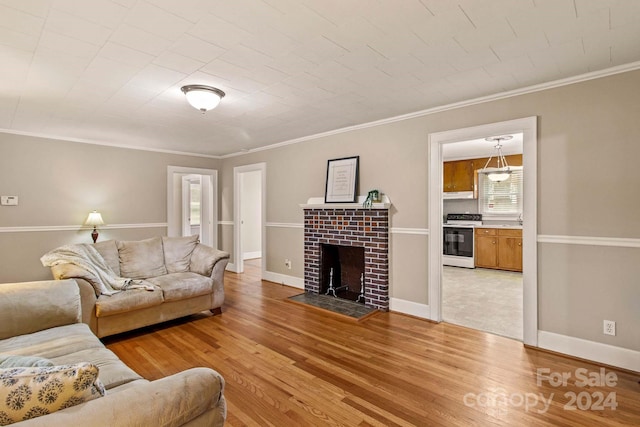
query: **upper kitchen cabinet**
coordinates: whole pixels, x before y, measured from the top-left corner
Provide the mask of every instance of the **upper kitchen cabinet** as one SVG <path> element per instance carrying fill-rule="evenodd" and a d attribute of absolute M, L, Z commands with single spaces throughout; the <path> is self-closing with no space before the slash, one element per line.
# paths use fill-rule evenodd
<path fill-rule="evenodd" d="M 443 164 L 443 192 L 451 192 L 474 191 L 474 171 L 477 166 L 475 160 L 471 159 L 472 160 L 461 160 L 445 162 Z"/>
<path fill-rule="evenodd" d="M 486 157 L 484 158 L 478 158 L 443 162 L 443 192 L 448 193 L 473 192 L 473 196 L 463 197 L 464 198 L 477 198 L 477 171 L 484 168 L 490 158 Z M 509 166 L 522 166 L 522 154 L 504 156 Z M 495 167 L 496 160 L 495 156 L 491 161 L 490 167 Z"/>
<path fill-rule="evenodd" d="M 523 159 L 522 154 L 515 154 L 513 155 L 508 155 L 504 156 L 506 161 L 509 166 L 523 166 Z M 473 159 L 476 165 L 476 170 L 483 169 L 490 158 L 486 157 L 485 158 Z M 487 167 L 496 167 L 497 158 L 494 156 L 491 160 L 491 162 Z"/>

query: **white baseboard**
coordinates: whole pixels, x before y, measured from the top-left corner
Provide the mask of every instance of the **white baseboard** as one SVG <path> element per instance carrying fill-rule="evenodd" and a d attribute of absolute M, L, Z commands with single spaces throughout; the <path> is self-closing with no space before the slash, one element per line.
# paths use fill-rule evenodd
<path fill-rule="evenodd" d="M 228 263 L 226 267 L 226 270 L 229 271 L 236 273 L 238 273 L 237 267 L 236 267 L 235 263 Z"/>
<path fill-rule="evenodd" d="M 430 309 L 429 305 L 417 303 L 411 301 L 394 298 L 390 298 L 390 310 L 426 319 L 430 319 Z"/>
<path fill-rule="evenodd" d="M 262 258 L 262 252 L 260 251 L 255 251 L 253 252 L 245 252 L 243 255 L 243 260 L 254 259 L 258 258 Z"/>
<path fill-rule="evenodd" d="M 538 331 L 538 347 L 572 356 L 634 371 L 640 372 L 640 352 L 610 345 L 544 331 Z"/>
<path fill-rule="evenodd" d="M 263 280 L 265 280 L 273 282 L 290 286 L 295 288 L 304 289 L 304 279 L 302 278 L 286 275 L 268 271 L 263 272 Z"/>
<path fill-rule="evenodd" d="M 264 271 L 262 279 L 265 280 L 280 284 L 282 284 L 296 288 L 304 289 L 304 279 L 296 277 L 273 272 L 268 271 Z M 226 269 L 226 270 L 231 272 L 238 273 L 235 263 L 228 263 Z"/>

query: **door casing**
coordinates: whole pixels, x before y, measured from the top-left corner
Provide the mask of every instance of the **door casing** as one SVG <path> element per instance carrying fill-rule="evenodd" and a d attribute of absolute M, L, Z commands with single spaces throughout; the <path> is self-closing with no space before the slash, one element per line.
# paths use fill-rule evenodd
<path fill-rule="evenodd" d="M 498 135 L 514 133 L 523 133 L 523 177 L 524 183 L 523 212 L 523 341 L 525 345 L 537 346 L 538 320 L 537 253 L 537 116 L 524 118 L 428 134 L 428 167 L 429 173 L 428 210 L 429 218 L 428 293 L 429 311 L 425 317 L 437 322 L 442 321 L 442 255 L 443 247 L 442 236 L 443 212 L 443 169 L 442 146 L 446 144 Z"/>
<path fill-rule="evenodd" d="M 194 174 L 201 175 L 202 194 L 201 209 L 201 242 L 209 246 L 217 248 L 218 242 L 217 175 L 217 170 L 176 166 L 167 166 L 167 235 L 171 237 L 178 237 L 182 235 L 182 176 Z"/>

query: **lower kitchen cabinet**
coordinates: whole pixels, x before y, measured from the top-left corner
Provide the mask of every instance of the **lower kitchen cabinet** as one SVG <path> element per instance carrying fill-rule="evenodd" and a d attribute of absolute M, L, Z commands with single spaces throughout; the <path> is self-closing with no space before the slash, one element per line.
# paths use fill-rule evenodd
<path fill-rule="evenodd" d="M 498 242 L 497 237 L 497 230 L 492 228 L 475 228 L 475 267 L 492 268 L 497 268 L 498 264 L 498 253 L 497 246 Z"/>
<path fill-rule="evenodd" d="M 475 228 L 475 266 L 477 267 L 516 271 L 522 271 L 522 230 L 518 229 L 482 228 Z"/>

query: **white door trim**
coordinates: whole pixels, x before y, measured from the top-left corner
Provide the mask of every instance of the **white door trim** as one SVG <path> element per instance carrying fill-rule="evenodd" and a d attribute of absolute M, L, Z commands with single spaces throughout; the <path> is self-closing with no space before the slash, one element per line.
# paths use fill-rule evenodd
<path fill-rule="evenodd" d="M 190 231 L 190 222 L 188 219 L 190 212 L 189 208 L 190 204 L 190 186 L 189 175 L 182 175 L 182 191 L 181 195 L 182 203 L 181 216 L 181 235 L 185 236 L 189 235 Z"/>
<path fill-rule="evenodd" d="M 261 227 L 261 249 L 263 258 L 261 278 L 263 277 L 266 270 L 266 175 L 266 163 L 263 162 L 254 164 L 234 167 L 233 175 L 234 179 L 234 246 L 233 257 L 234 271 L 241 274 L 244 270 L 244 260 L 242 248 L 241 220 L 241 174 L 247 172 L 260 171 L 261 175 Z"/>
<path fill-rule="evenodd" d="M 204 177 L 209 177 L 210 184 L 210 191 L 207 191 L 207 197 L 203 197 L 202 204 L 201 233 L 203 237 L 202 242 L 208 244 L 213 247 L 218 247 L 218 210 L 215 204 L 218 200 L 217 193 L 217 170 L 176 166 L 167 166 L 167 235 L 172 237 L 181 236 L 182 225 L 180 218 L 182 206 L 182 197 L 174 191 L 174 176 L 179 176 L 193 174 L 201 175 Z M 205 185 L 201 181 L 204 190 Z M 209 239 L 211 243 L 206 243 Z"/>
<path fill-rule="evenodd" d="M 528 345 L 537 346 L 538 317 L 537 276 L 537 116 L 429 134 L 428 160 L 429 174 L 429 230 L 430 230 L 428 263 L 429 275 L 428 291 L 429 311 L 429 318 L 438 322 L 442 321 L 441 307 L 442 303 L 441 287 L 442 283 L 442 233 L 443 213 L 442 190 L 443 186 L 442 163 L 442 145 L 450 143 L 487 137 L 487 136 L 523 132 L 524 199 L 523 250 L 523 342 Z"/>

